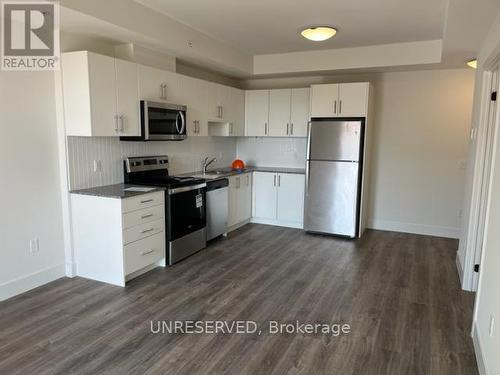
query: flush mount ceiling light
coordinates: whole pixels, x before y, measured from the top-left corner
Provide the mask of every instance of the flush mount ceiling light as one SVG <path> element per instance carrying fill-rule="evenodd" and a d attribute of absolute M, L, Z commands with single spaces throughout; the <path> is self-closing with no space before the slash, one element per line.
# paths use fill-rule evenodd
<path fill-rule="evenodd" d="M 337 32 L 335 28 L 327 26 L 316 26 L 314 27 L 306 28 L 301 31 L 301 35 L 307 39 L 314 41 L 324 41 L 334 36 Z"/>
<path fill-rule="evenodd" d="M 468 61 L 467 64 L 470 68 L 477 69 L 477 59 L 475 59 Z"/>

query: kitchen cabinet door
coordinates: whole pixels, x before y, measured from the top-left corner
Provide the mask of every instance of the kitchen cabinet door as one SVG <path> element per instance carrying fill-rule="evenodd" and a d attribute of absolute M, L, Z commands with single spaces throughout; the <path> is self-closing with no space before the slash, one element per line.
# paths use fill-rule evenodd
<path fill-rule="evenodd" d="M 321 84 L 319 85 L 311 85 L 311 117 L 336 117 L 338 113 L 339 88 L 339 84 Z"/>
<path fill-rule="evenodd" d="M 116 107 L 116 88 L 115 65 L 115 58 L 88 52 L 88 74 L 89 98 L 75 97 L 70 99 L 77 101 L 90 100 L 91 133 L 90 136 L 115 136 L 119 135 L 119 128 Z M 85 64 L 84 59 L 80 63 Z M 67 78 L 72 80 L 72 77 Z"/>
<path fill-rule="evenodd" d="M 245 92 L 242 90 L 234 88 L 229 88 L 230 92 L 230 102 L 229 106 L 230 110 L 230 117 L 228 118 L 229 124 L 229 136 L 244 136 L 245 112 Z"/>
<path fill-rule="evenodd" d="M 187 76 L 179 75 L 179 85 L 181 92 L 180 102 L 187 106 L 186 118 L 187 130 L 188 136 L 208 136 L 207 109 L 207 87 L 206 82 L 193 78 Z"/>
<path fill-rule="evenodd" d="M 268 133 L 269 111 L 269 90 L 250 90 L 245 92 L 245 136 L 266 136 Z"/>
<path fill-rule="evenodd" d="M 208 121 L 215 122 L 224 122 L 224 111 L 226 111 L 226 116 L 228 111 L 227 104 L 227 100 L 229 96 L 225 86 L 219 84 L 210 82 L 208 85 Z"/>
<path fill-rule="evenodd" d="M 278 178 L 277 221 L 295 223 L 301 225 L 303 222 L 304 203 L 305 181 L 305 175 L 299 174 L 278 174 Z"/>
<path fill-rule="evenodd" d="M 181 104 L 181 93 L 178 76 L 176 73 L 170 72 L 147 66 L 139 65 L 139 92 L 140 100 L 145 100 L 175 104 Z"/>
<path fill-rule="evenodd" d="M 229 179 L 228 198 L 229 202 L 228 219 L 228 224 L 227 224 L 229 228 L 239 223 L 239 219 L 238 202 L 239 196 L 238 185 L 241 185 L 241 180 L 239 176 L 232 176 L 227 179 Z"/>
<path fill-rule="evenodd" d="M 291 101 L 290 130 L 289 135 L 293 137 L 307 137 L 307 129 L 308 123 L 310 119 L 310 88 L 300 88 L 298 89 L 291 89 Z"/>
<path fill-rule="evenodd" d="M 239 187 L 238 192 L 238 214 L 239 222 L 243 222 L 249 220 L 252 215 L 252 173 L 247 173 L 242 175 L 241 174 Z"/>
<path fill-rule="evenodd" d="M 368 101 L 369 83 L 348 83 L 339 85 L 339 99 L 337 117 L 366 117 L 368 105 Z"/>
<path fill-rule="evenodd" d="M 140 113 L 138 81 L 138 69 L 137 64 L 126 61 L 125 60 L 115 59 L 116 87 L 117 114 L 119 117 L 119 134 L 122 136 L 140 136 L 141 131 L 140 120 Z"/>
<path fill-rule="evenodd" d="M 268 135 L 276 137 L 287 137 L 290 133 L 290 117 L 291 93 L 291 89 L 278 89 L 276 90 L 270 90 L 269 95 L 269 128 Z"/>
<path fill-rule="evenodd" d="M 253 179 L 254 179 L 253 184 L 254 188 L 253 195 L 254 197 L 253 216 L 258 219 L 275 220 L 276 218 L 277 192 L 277 175 L 274 173 L 258 172 L 254 172 Z"/>

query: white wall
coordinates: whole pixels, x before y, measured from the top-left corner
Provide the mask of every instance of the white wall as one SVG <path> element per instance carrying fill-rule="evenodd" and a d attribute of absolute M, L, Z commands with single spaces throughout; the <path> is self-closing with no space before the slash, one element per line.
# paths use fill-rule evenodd
<path fill-rule="evenodd" d="M 497 121 L 497 130 L 494 154 L 494 164 L 490 192 L 487 222 L 481 265 L 480 277 L 475 310 L 473 335 L 476 351 L 476 356 L 479 362 L 482 375 L 495 375 L 500 373 L 500 331 L 499 327 L 500 321 L 500 294 L 498 290 L 500 283 L 500 274 L 499 270 L 500 260 L 500 233 L 498 229 L 500 222 L 500 158 L 499 129 Z M 497 56 L 500 52 L 500 14 L 491 29 L 481 48 L 479 56 L 479 64 Z M 476 88 L 475 97 L 474 124 L 479 121 L 480 98 L 483 89 L 479 83 Z M 489 336 L 490 317 L 494 317 L 495 321 L 493 336 Z M 482 71 L 478 70 L 478 78 L 482 75 Z"/>
<path fill-rule="evenodd" d="M 435 70 L 411 72 L 383 73 L 375 82 L 375 130 L 372 157 L 370 212 L 369 226 L 373 228 L 404 231 L 458 238 L 460 223 L 459 211 L 462 205 L 465 171 L 460 164 L 467 161 L 468 137 L 471 114 L 474 74 L 473 70 Z"/>
<path fill-rule="evenodd" d="M 246 164 L 251 166 L 270 167 L 305 168 L 306 142 L 306 138 L 255 138 L 238 138 L 237 147 L 237 154 L 238 158 L 243 160 Z"/>
<path fill-rule="evenodd" d="M 210 137 L 190 137 L 185 141 L 159 142 L 121 142 L 115 137 L 95 137 L 91 138 L 81 137 L 68 137 L 68 162 L 70 185 L 70 190 L 123 182 L 123 159 L 130 156 L 169 155 L 170 174 L 175 174 L 200 171 L 201 167 L 201 162 L 206 156 L 218 158 L 217 162 L 211 165 L 212 168 L 229 166 L 236 156 L 236 138 Z M 102 172 L 94 172 L 94 160 L 101 160 Z"/>
<path fill-rule="evenodd" d="M 2 214 L 0 218 L 0 300 L 4 299 L 64 275 L 64 256 L 62 226 L 62 215 L 60 199 L 57 131 L 55 115 L 54 84 L 53 74 L 49 72 L 0 72 L 0 130 L 2 134 L 0 138 L 0 205 Z M 40 252 L 29 254 L 29 241 L 34 238 L 39 238 Z"/>

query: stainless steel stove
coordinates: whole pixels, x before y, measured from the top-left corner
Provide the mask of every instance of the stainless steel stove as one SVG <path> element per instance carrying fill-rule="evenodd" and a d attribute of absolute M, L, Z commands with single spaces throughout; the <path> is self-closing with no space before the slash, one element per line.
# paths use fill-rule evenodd
<path fill-rule="evenodd" d="M 150 157 L 135 157 L 127 158 L 124 162 L 124 181 L 128 184 L 165 187 L 165 210 L 167 252 L 166 256 L 168 264 L 171 265 L 185 258 L 206 247 L 206 181 L 200 178 L 170 176 L 168 169 L 169 165 L 168 156 L 152 156 Z"/>

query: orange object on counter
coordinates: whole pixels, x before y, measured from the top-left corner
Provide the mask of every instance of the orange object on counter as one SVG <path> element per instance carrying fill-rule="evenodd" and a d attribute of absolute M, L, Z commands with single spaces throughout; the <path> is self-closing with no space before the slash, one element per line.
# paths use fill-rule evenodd
<path fill-rule="evenodd" d="M 237 159 L 232 162 L 232 169 L 235 170 L 243 170 L 245 167 L 245 165 L 243 161 L 239 159 Z"/>

